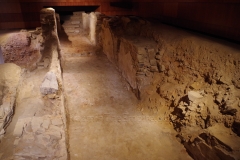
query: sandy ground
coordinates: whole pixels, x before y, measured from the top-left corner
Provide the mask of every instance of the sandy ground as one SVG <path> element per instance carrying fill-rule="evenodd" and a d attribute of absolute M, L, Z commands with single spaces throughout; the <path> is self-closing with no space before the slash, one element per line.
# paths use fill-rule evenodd
<path fill-rule="evenodd" d="M 14 115 L 10 124 L 6 129 L 6 133 L 0 144 L 0 153 L 4 154 L 3 155 L 0 159 L 12 159 L 14 153 L 15 145 L 14 147 L 15 136 L 13 136 L 14 129 L 19 118 L 23 115 L 25 111 L 33 109 L 32 108 L 31 102 L 41 99 L 40 90 L 39 92 L 39 87 L 46 72 L 45 68 L 40 70 L 36 70 L 33 72 L 28 72 L 23 75 L 21 84 L 18 89 L 18 95 L 16 101 L 17 104 L 20 103 L 24 103 L 27 105 L 18 105 L 15 108 Z"/>
<path fill-rule="evenodd" d="M 33 72 L 26 72 L 22 75 L 20 85 L 17 90 L 16 104 L 20 102 L 26 102 L 26 104 L 28 104 L 29 99 L 34 98 L 39 98 L 40 94 L 39 87 L 42 81 L 43 77 L 46 72 L 47 71 L 43 69 L 41 70 L 36 70 Z M 14 144 L 15 138 L 13 135 L 14 129 L 17 122 L 19 118 L 27 110 L 29 110 L 33 107 L 30 105 L 20 105 L 22 106 L 15 107 L 14 111 L 14 115 L 12 118 L 11 122 L 7 128 L 4 137 L 0 143 L 0 159 L 11 159 L 13 158 L 14 150 Z M 19 30 L 0 30 L 0 46 L 4 43 L 9 36 L 10 34 L 19 32 Z"/>
<path fill-rule="evenodd" d="M 191 159 L 186 152 L 184 147 L 176 140 L 174 131 L 168 122 L 156 120 L 154 118 L 142 113 L 137 109 L 138 101 L 132 92 L 128 89 L 125 81 L 121 76 L 117 69 L 110 63 L 105 55 L 93 53 L 95 47 L 90 44 L 86 37 L 79 36 L 69 37 L 70 43 L 65 40 L 61 39 L 62 52 L 64 59 L 63 64 L 63 72 L 64 90 L 66 98 L 66 102 L 68 113 L 69 154 L 71 160 L 88 160 L 121 159 L 144 160 L 149 159 L 153 160 L 178 159 Z M 93 54 L 83 56 L 82 52 L 90 52 Z M 79 51 L 73 54 L 72 50 Z"/>

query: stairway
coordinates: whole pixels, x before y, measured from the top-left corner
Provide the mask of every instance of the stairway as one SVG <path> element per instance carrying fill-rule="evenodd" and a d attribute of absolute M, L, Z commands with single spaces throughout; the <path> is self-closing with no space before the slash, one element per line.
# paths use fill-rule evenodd
<path fill-rule="evenodd" d="M 84 12 L 73 12 L 73 15 L 69 16 L 65 16 L 61 18 L 65 21 L 64 22 L 63 25 L 62 25 L 66 34 L 69 36 L 72 36 L 80 34 L 82 30 L 82 13 Z"/>

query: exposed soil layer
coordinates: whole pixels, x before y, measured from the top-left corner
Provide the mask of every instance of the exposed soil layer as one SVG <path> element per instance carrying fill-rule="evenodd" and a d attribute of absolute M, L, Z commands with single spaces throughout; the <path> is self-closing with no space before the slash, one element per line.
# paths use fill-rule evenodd
<path fill-rule="evenodd" d="M 240 46 L 194 33 L 187 32 L 176 28 L 150 21 L 134 16 L 116 16 L 103 19 L 102 27 L 102 32 L 101 32 L 103 51 L 107 56 L 118 68 L 133 90 L 135 94 L 141 101 L 139 109 L 161 119 L 167 116 L 169 121 L 178 133 L 178 137 L 194 159 L 220 159 L 224 157 L 228 159 L 239 159 L 240 155 L 239 135 L 240 105 L 240 76 L 239 72 L 240 66 Z M 217 136 L 219 133 L 224 134 L 228 137 L 227 141 L 222 136 Z M 214 136 L 219 141 L 213 140 Z M 226 145 L 232 149 L 226 149 Z M 204 139 L 201 135 L 205 135 Z"/>

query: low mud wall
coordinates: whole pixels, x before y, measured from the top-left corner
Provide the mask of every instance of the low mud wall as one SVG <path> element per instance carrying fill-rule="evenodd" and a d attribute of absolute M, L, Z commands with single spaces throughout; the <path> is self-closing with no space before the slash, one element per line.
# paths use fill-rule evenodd
<path fill-rule="evenodd" d="M 42 62 L 44 67 L 39 68 L 32 72 L 26 73 L 26 75 L 38 78 L 43 78 L 41 83 L 36 81 L 30 86 L 39 85 L 35 91 L 31 90 L 29 95 L 24 92 L 18 94 L 16 107 L 25 108 L 24 112 L 22 114 L 17 120 L 14 130 L 13 135 L 15 137 L 14 146 L 14 151 L 13 155 L 14 159 L 50 159 L 48 160 L 57 159 L 65 160 L 68 158 L 67 147 L 67 128 L 66 115 L 64 105 L 63 87 L 60 62 L 60 45 L 57 33 L 57 27 L 54 9 L 51 8 L 41 9 L 41 24 L 42 46 L 41 55 L 44 62 Z M 23 81 L 28 80 L 28 76 L 25 76 Z M 46 58 L 48 59 L 48 64 L 45 66 Z M 33 74 L 38 74 L 42 76 L 37 77 Z M 26 93 L 28 90 L 26 86 Z"/>

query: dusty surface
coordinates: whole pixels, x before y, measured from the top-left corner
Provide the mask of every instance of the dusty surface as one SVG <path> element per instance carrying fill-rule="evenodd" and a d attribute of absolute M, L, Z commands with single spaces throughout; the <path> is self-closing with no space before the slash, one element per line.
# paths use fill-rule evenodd
<path fill-rule="evenodd" d="M 239 159 L 240 155 L 240 146 L 235 139 L 239 139 L 240 127 L 239 119 L 240 115 L 240 76 L 239 72 L 240 62 L 240 46 L 224 41 L 189 32 L 133 16 L 117 16 L 113 17 L 105 18 L 102 24 L 102 41 L 103 51 L 107 56 L 119 69 L 121 73 L 125 78 L 136 95 L 141 101 L 139 109 L 161 119 L 164 115 L 171 122 L 178 133 L 178 137 L 190 153 L 195 159 L 220 159 L 224 157 L 227 159 Z M 228 148 L 225 140 L 221 138 L 216 138 L 217 133 L 210 133 L 208 130 L 209 127 L 215 128 L 218 124 L 223 124 L 214 131 L 221 133 L 227 137 L 229 142 L 235 143 L 237 147 L 232 147 Z"/>
<path fill-rule="evenodd" d="M 64 59 L 63 64 L 63 74 L 64 88 L 66 99 L 66 104 L 68 111 L 68 118 L 69 124 L 68 128 L 69 140 L 69 149 L 70 159 L 74 160 L 98 159 L 191 159 L 181 144 L 176 140 L 174 131 L 168 122 L 158 121 L 153 118 L 143 114 L 137 110 L 138 101 L 134 94 L 129 89 L 121 75 L 114 66 L 110 63 L 105 55 L 101 54 L 95 54 L 92 46 L 87 38 L 78 35 L 68 37 L 72 43 L 64 45 L 67 39 L 61 41 L 62 52 Z M 79 51 L 73 54 L 72 50 Z M 81 54 L 89 52 L 93 54 Z"/>
<path fill-rule="evenodd" d="M 58 157 L 65 156 L 60 154 L 64 151 L 60 151 L 63 147 L 58 144 L 65 145 L 65 139 L 60 135 L 64 135 L 63 123 L 61 119 L 61 112 L 59 107 L 60 100 L 49 99 L 46 97 L 43 99 L 39 88 L 45 75 L 47 71 L 46 69 L 40 69 L 32 72 L 28 72 L 22 75 L 22 80 L 18 88 L 18 94 L 13 119 L 8 127 L 0 145 L 0 153 L 4 155 L 2 155 L 1 159 L 12 159 L 10 158 L 19 159 L 23 158 L 30 159 L 38 159 L 36 158 L 53 159 L 54 157 Z M 15 130 L 19 127 L 20 132 Z M 54 150 L 57 149 L 57 152 Z"/>
<path fill-rule="evenodd" d="M 13 158 L 14 152 L 14 146 L 15 136 L 13 135 L 15 127 L 18 121 L 27 110 L 32 110 L 31 100 L 33 104 L 34 100 L 36 105 L 34 106 L 39 107 L 37 100 L 41 97 L 40 94 L 38 84 L 40 85 L 41 82 L 44 75 L 45 71 L 39 71 L 35 73 L 28 73 L 24 75 L 22 75 L 24 80 L 20 83 L 18 96 L 17 101 L 18 105 L 15 108 L 15 113 L 12 121 L 8 127 L 4 136 L 2 143 L 0 143 L 0 153 L 3 153 L 2 159 L 9 158 Z M 34 115 L 30 115 L 28 116 L 32 116 Z M 22 103 L 23 105 L 20 104 Z"/>
<path fill-rule="evenodd" d="M 0 64 L 0 110 L 0 143 L 1 143 L 3 136 L 4 138 L 5 131 L 9 124 L 11 123 L 14 112 L 16 95 L 17 95 L 17 91 L 20 79 L 21 79 L 21 68 L 18 66 L 14 64 L 10 63 L 6 63 L 4 64 Z"/>

